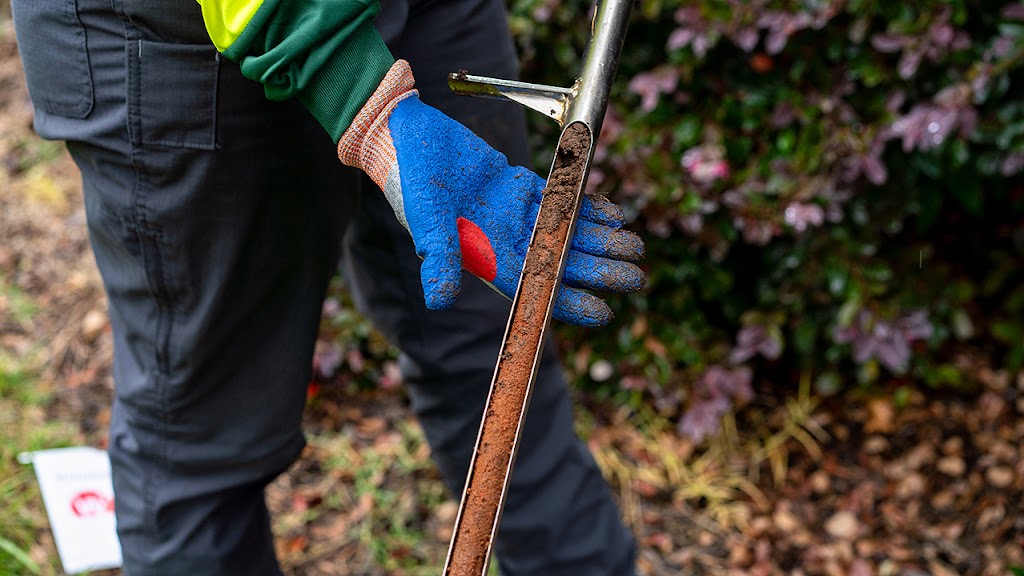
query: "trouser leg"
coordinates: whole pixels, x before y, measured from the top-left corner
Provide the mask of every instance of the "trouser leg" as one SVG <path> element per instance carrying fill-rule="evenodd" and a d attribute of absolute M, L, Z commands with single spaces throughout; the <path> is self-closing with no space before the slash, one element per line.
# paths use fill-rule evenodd
<path fill-rule="evenodd" d="M 111 303 L 117 389 L 110 446 L 126 574 L 275 574 L 261 487 L 295 458 L 302 444 L 299 422 L 321 298 L 333 261 L 344 194 L 324 193 L 322 183 L 346 179 L 321 131 L 298 106 L 265 102 L 260 88 L 240 78 L 235 65 L 220 62 L 205 41 L 194 2 L 78 0 L 69 20 L 65 0 L 15 0 L 15 12 L 30 15 L 19 27 L 39 129 L 44 136 L 66 140 L 82 170 L 92 243 Z M 349 237 L 350 275 L 376 321 L 402 348 L 414 403 L 448 483 L 457 494 L 461 489 L 508 304 L 477 282 L 468 282 L 455 312 L 425 312 L 411 244 L 377 193 L 366 191 L 361 230 Z M 593 461 L 572 434 L 568 397 L 549 349 L 539 381 L 498 544 L 503 570 L 509 574 L 629 574 L 633 547 Z M 485 74 L 510 75 L 514 60 L 497 3 L 464 3 L 439 9 L 426 2 L 412 7 L 409 25 L 393 45 L 413 63 L 425 101 L 437 105 L 506 151 L 514 163 L 526 163 L 521 114 L 499 113 L 477 101 L 460 110 L 444 89 L 443 74 L 461 67 Z M 38 30 L 53 23 L 69 28 Z"/>
<path fill-rule="evenodd" d="M 109 300 L 115 347 L 114 370 L 116 389 L 109 443 L 125 575 L 278 575 L 262 488 L 296 458 L 303 446 L 300 424 L 323 296 L 337 261 L 344 220 L 340 189 L 354 175 L 338 163 L 330 140 L 299 104 L 267 102 L 260 86 L 241 77 L 237 65 L 220 59 L 204 35 L 198 4 L 192 2 L 17 0 L 18 35 L 25 58 L 40 134 L 65 140 L 82 173 L 90 237 Z M 35 43 L 79 35 L 86 44 L 86 75 L 68 65 L 78 53 Z M 76 6 L 81 29 L 42 30 L 69 6 Z M 57 105 L 46 100 L 61 90 L 80 90 Z M 88 91 L 92 103 L 79 104 Z"/>
<path fill-rule="evenodd" d="M 402 351 L 402 367 L 415 409 L 446 483 L 457 496 L 461 494 L 510 306 L 509 302 L 476 279 L 467 276 L 453 310 L 438 312 L 424 308 L 418 263 L 409 234 L 398 225 L 382 196 L 369 181 L 364 179 L 361 209 L 346 235 L 344 267 L 357 303 Z M 498 561 L 505 575 L 627 575 L 633 573 L 634 543 L 619 514 L 608 487 L 589 452 L 573 433 L 570 399 L 552 346 L 548 346 L 540 369 L 496 545 Z M 475 74 L 512 78 L 517 74 L 517 63 L 500 1 L 475 1 L 444 4 L 443 10 L 429 3 L 412 4 L 405 29 L 391 47 L 396 57 L 409 59 L 423 100 L 464 123 L 518 164 L 529 164 L 523 111 L 513 104 L 452 96 L 445 83 L 447 72 L 465 69 Z"/>

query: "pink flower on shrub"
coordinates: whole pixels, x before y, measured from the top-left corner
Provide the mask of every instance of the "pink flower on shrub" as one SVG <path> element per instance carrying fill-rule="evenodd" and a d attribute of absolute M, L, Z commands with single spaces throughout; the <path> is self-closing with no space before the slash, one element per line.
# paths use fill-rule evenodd
<path fill-rule="evenodd" d="M 794 123 L 798 118 L 799 111 L 789 102 L 784 101 L 778 104 L 773 111 L 769 119 L 769 123 L 772 128 L 778 129 L 786 127 Z"/>
<path fill-rule="evenodd" d="M 538 23 L 545 23 L 549 21 L 552 15 L 552 11 L 550 7 L 545 5 L 540 5 L 533 10 L 532 15 L 533 19 Z"/>
<path fill-rule="evenodd" d="M 947 8 L 937 12 L 925 34 L 912 35 L 897 33 L 881 33 L 873 35 L 870 41 L 873 48 L 882 53 L 901 53 L 897 68 L 900 78 L 909 79 L 916 74 L 922 61 L 927 58 L 930 62 L 938 62 L 951 52 L 958 52 L 968 49 L 971 45 L 970 37 L 963 30 L 957 30 L 950 22 L 951 10 Z"/>
<path fill-rule="evenodd" d="M 765 11 L 758 20 L 759 27 L 767 30 L 767 36 L 765 42 L 765 50 L 770 54 L 778 54 L 784 49 L 789 37 L 797 32 L 810 26 L 814 20 L 810 13 L 804 12 L 791 13 L 782 11 Z"/>
<path fill-rule="evenodd" d="M 678 431 L 680 435 L 686 436 L 697 442 L 718 431 L 721 418 L 728 410 L 732 404 L 725 397 L 719 396 L 695 399 L 684 414 L 678 425 Z"/>
<path fill-rule="evenodd" d="M 934 330 L 926 311 L 922 310 L 916 310 L 905 315 L 898 319 L 896 324 L 898 330 L 907 341 L 926 340 L 932 337 Z"/>
<path fill-rule="evenodd" d="M 865 152 L 849 155 L 843 163 L 843 176 L 848 181 L 854 181 L 862 175 L 868 179 L 871 183 L 880 186 L 888 180 L 888 171 L 881 158 L 885 143 L 894 136 L 890 130 L 886 130 L 872 141 Z"/>
<path fill-rule="evenodd" d="M 1003 160 L 1000 167 L 1001 173 L 1005 176 L 1011 176 L 1024 170 L 1024 153 L 1012 153 Z"/>
<path fill-rule="evenodd" d="M 873 48 L 878 51 L 884 53 L 893 53 L 902 50 L 905 46 L 909 44 L 910 40 L 908 36 L 892 34 L 886 34 L 876 34 L 870 38 L 870 42 Z"/>
<path fill-rule="evenodd" d="M 863 364 L 874 358 L 894 374 L 902 374 L 907 371 L 912 354 L 910 344 L 915 341 L 929 339 L 933 333 L 933 328 L 925 311 L 914 311 L 893 321 L 875 317 L 870 311 L 862 309 L 850 326 L 835 328 L 832 338 L 838 343 L 851 343 L 853 348 L 853 358 L 856 363 Z"/>
<path fill-rule="evenodd" d="M 365 357 L 359 349 L 353 347 L 345 356 L 345 361 L 350 371 L 356 374 L 362 373 L 365 368 Z"/>
<path fill-rule="evenodd" d="M 907 113 L 890 124 L 879 136 L 884 140 L 900 137 L 904 152 L 910 152 L 916 149 L 924 151 L 943 145 L 955 130 L 961 138 L 968 138 L 973 132 L 977 122 L 978 114 L 970 101 L 971 90 L 965 83 L 945 88 L 936 95 L 930 103 L 916 105 Z"/>
<path fill-rule="evenodd" d="M 692 399 L 688 408 L 679 422 L 678 430 L 681 435 L 687 436 L 698 442 L 718 430 L 721 417 L 728 411 L 733 404 L 745 404 L 753 398 L 753 391 L 751 387 L 752 371 L 746 366 L 727 368 L 719 365 L 709 366 L 694 385 L 691 391 Z"/>
<path fill-rule="evenodd" d="M 399 387 L 403 380 L 402 372 L 398 363 L 394 361 L 386 361 L 382 367 L 382 372 L 378 378 L 377 383 L 380 388 L 387 390 L 395 389 Z"/>
<path fill-rule="evenodd" d="M 692 236 L 697 236 L 703 230 L 704 220 L 704 216 L 699 212 L 696 212 L 684 215 L 679 218 L 679 225 L 686 233 Z"/>
<path fill-rule="evenodd" d="M 744 241 L 750 244 L 757 245 L 767 245 L 779 232 L 778 228 L 775 223 L 749 217 L 734 217 L 732 226 L 741 231 Z"/>
<path fill-rule="evenodd" d="M 1001 14 L 1003 18 L 1014 20 L 1024 20 L 1024 4 L 1014 3 L 1004 7 Z"/>
<path fill-rule="evenodd" d="M 331 380 L 343 362 L 343 355 L 341 347 L 336 342 L 332 342 L 321 340 L 317 340 L 313 357 L 313 369 L 315 377 L 324 380 Z"/>
<path fill-rule="evenodd" d="M 717 31 L 711 29 L 712 23 L 704 19 L 696 7 L 683 7 L 675 11 L 675 19 L 679 26 L 671 32 L 666 43 L 666 48 L 670 51 L 677 51 L 689 46 L 698 58 L 703 58 L 712 43 L 709 34 Z"/>
<path fill-rule="evenodd" d="M 824 211 L 821 206 L 814 204 L 805 204 L 797 202 L 793 202 L 787 206 L 784 212 L 784 216 L 785 222 L 799 232 L 806 230 L 809 226 L 821 226 L 824 222 Z"/>
<path fill-rule="evenodd" d="M 340 315 L 342 309 L 340 304 L 336 298 L 332 297 L 329 297 L 324 300 L 322 307 L 322 316 L 333 319 Z"/>
<path fill-rule="evenodd" d="M 735 44 L 745 52 L 749 53 L 755 48 L 760 37 L 758 29 L 755 27 L 744 27 L 737 31 L 732 38 Z"/>
<path fill-rule="evenodd" d="M 684 48 L 692 42 L 696 35 L 693 29 L 681 27 L 673 30 L 669 36 L 666 44 L 667 48 L 671 51 L 679 50 Z"/>
<path fill-rule="evenodd" d="M 678 81 L 678 70 L 669 66 L 664 66 L 648 72 L 641 73 L 633 77 L 628 86 L 629 91 L 641 96 L 641 108 L 646 112 L 652 111 L 657 105 L 661 94 L 675 92 Z"/>
<path fill-rule="evenodd" d="M 749 53 L 754 50 L 761 37 L 761 31 L 765 32 L 764 50 L 771 55 L 780 53 L 793 35 L 807 28 L 821 29 L 841 11 L 843 3 L 839 0 L 817 1 L 811 6 L 795 10 L 768 10 L 767 7 L 774 3 L 764 0 L 728 0 L 729 18 L 703 14 L 700 7 L 690 5 L 676 9 L 674 18 L 679 27 L 670 33 L 666 46 L 669 51 L 677 51 L 689 46 L 699 60 L 723 37 L 727 38 L 743 51 Z"/>
<path fill-rule="evenodd" d="M 779 358 L 783 349 L 783 343 L 781 333 L 777 328 L 773 329 L 769 326 L 761 324 L 752 324 L 743 327 L 737 335 L 737 342 L 730 355 L 729 360 L 734 364 L 743 363 L 759 354 L 769 360 L 775 360 Z"/>
<path fill-rule="evenodd" d="M 718 146 L 705 145 L 687 150 L 681 158 L 681 165 L 688 173 L 692 179 L 698 183 L 705 184 L 728 178 L 730 172 L 728 164 L 722 157 L 722 151 Z"/>

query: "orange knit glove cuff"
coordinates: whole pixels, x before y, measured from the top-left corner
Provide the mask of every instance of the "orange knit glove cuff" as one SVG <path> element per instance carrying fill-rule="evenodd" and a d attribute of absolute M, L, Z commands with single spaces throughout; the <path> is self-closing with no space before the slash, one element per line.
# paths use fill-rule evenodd
<path fill-rule="evenodd" d="M 414 78 L 408 62 L 398 59 L 385 76 L 375 91 L 361 109 L 349 127 L 342 135 L 338 144 L 338 156 L 342 163 L 362 169 L 379 186 L 384 189 L 389 171 L 396 163 L 396 154 L 388 122 L 391 112 L 400 101 L 418 93 L 414 88 Z"/>

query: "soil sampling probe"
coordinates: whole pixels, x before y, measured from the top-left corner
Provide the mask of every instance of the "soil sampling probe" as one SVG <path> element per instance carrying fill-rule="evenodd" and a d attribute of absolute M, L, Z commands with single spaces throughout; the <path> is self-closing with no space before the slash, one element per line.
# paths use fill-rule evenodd
<path fill-rule="evenodd" d="M 601 128 L 634 0 L 599 0 L 593 15 L 591 37 L 583 57 L 580 75 L 570 89 L 476 76 L 461 72 L 449 75 L 449 87 L 459 94 L 512 100 L 554 119 L 562 128 L 519 283 L 496 366 L 443 572 L 444 576 L 486 576 L 496 535 L 545 337 L 575 227 L 597 139 Z"/>

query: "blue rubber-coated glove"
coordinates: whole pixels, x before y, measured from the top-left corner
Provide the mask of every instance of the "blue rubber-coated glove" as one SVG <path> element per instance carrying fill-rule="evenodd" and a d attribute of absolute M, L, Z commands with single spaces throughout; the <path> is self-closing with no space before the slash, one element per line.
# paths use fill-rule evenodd
<path fill-rule="evenodd" d="M 408 65 L 400 60 L 395 64 L 339 142 L 339 156 L 344 163 L 362 168 L 382 189 L 400 221 L 411 232 L 417 253 L 422 258 L 421 279 L 428 309 L 444 309 L 452 305 L 460 289 L 463 267 L 511 299 L 516 291 L 544 187 L 544 180 L 526 168 L 509 166 L 507 159 L 462 125 L 419 100 Z M 644 287 L 644 274 L 633 262 L 643 257 L 644 246 L 638 236 L 623 230 L 622 210 L 603 198 L 586 196 L 583 203 L 554 311 L 557 319 L 586 327 L 607 324 L 613 316 L 605 301 L 583 290 L 634 292 Z"/>

